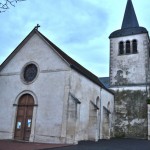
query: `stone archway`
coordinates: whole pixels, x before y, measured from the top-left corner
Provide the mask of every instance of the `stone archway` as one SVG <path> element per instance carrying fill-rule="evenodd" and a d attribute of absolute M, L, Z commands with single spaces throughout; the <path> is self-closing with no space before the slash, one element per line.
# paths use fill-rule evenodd
<path fill-rule="evenodd" d="M 30 136 L 31 132 L 32 119 L 33 115 L 34 102 L 34 98 L 29 94 L 25 94 L 21 96 L 18 102 L 17 114 L 16 119 L 15 131 L 14 138 L 18 140 L 22 140 L 29 141 Z"/>

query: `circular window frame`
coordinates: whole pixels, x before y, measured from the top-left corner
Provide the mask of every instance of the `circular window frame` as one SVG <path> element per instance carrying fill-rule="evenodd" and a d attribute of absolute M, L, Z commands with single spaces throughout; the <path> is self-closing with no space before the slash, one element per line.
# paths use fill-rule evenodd
<path fill-rule="evenodd" d="M 37 78 L 39 74 L 39 67 L 37 63 L 32 61 L 27 63 L 23 66 L 23 67 L 21 71 L 21 76 L 20 74 L 21 80 L 22 82 L 27 85 L 30 84 L 32 84 L 34 81 L 35 83 L 35 81 Z M 36 66 L 37 70 L 37 72 L 35 78 L 31 81 L 26 81 L 24 77 L 24 72 L 27 66 L 32 65 L 32 64 Z"/>

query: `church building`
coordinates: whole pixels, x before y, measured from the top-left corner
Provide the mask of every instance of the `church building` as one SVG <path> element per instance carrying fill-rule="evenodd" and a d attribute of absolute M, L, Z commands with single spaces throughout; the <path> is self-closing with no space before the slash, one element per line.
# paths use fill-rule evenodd
<path fill-rule="evenodd" d="M 114 104 L 114 94 L 99 81 L 99 78 L 71 58 L 55 45 L 41 33 L 39 32 L 36 26 L 29 34 L 0 66 L 0 139 L 7 139 L 33 142 L 54 143 L 66 143 L 75 144 L 82 140 L 91 140 L 96 141 L 100 139 L 109 139 L 113 134 Z"/>
<path fill-rule="evenodd" d="M 5 139 L 20 140 L 32 142 L 57 143 L 66 143 L 75 144 L 82 140 L 90 140 L 97 141 L 100 139 L 108 139 L 112 137 L 150 139 L 150 41 L 148 32 L 146 28 L 139 26 L 138 20 L 131 0 L 128 0 L 125 11 L 121 28 L 111 33 L 109 37 L 110 41 L 110 73 L 109 77 L 99 78 L 78 63 L 66 54 L 41 33 L 38 30 L 38 26 L 32 30 L 29 34 L 0 66 L 0 139 Z"/>

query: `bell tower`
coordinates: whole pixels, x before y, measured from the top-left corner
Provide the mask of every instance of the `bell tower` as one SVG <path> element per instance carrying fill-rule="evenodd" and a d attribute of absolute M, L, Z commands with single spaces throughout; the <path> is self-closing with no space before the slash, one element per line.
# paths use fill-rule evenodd
<path fill-rule="evenodd" d="M 127 3 L 121 28 L 121 29 L 115 31 L 111 33 L 109 37 L 110 41 L 110 85 L 113 89 L 113 87 L 132 86 L 141 86 L 146 84 L 147 82 L 148 65 L 149 53 L 149 38 L 147 29 L 139 26 L 138 20 L 131 0 L 128 0 Z"/>
<path fill-rule="evenodd" d="M 150 46 L 148 32 L 146 28 L 139 26 L 138 20 L 131 0 L 128 0 L 127 3 L 122 23 L 121 29 L 115 31 L 111 33 L 109 37 L 110 39 L 110 88 L 114 91 L 115 95 L 115 122 L 114 133 L 115 137 L 119 137 L 138 138 L 147 139 L 148 132 L 147 105 L 148 92 L 149 68 L 149 44 Z"/>

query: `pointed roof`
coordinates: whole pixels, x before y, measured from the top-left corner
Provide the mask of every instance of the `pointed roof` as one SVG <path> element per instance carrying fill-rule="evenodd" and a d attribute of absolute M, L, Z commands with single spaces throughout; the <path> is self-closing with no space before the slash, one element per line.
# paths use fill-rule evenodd
<path fill-rule="evenodd" d="M 20 50 L 30 39 L 34 34 L 36 34 L 40 36 L 56 53 L 64 60 L 68 63 L 70 67 L 78 72 L 96 84 L 109 92 L 113 94 L 114 94 L 113 92 L 108 89 L 100 82 L 98 77 L 82 66 L 70 57 L 59 48 L 46 37 L 35 28 L 28 34 L 28 35 L 17 47 L 7 58 L 0 66 L 0 72 L 10 61 Z"/>
<path fill-rule="evenodd" d="M 122 24 L 122 30 L 124 28 L 128 28 L 139 27 L 139 25 L 136 15 L 132 2 L 132 0 L 128 0 L 125 11 L 124 16 L 124 18 Z"/>
<path fill-rule="evenodd" d="M 147 33 L 148 35 L 148 32 L 146 28 L 142 27 L 140 27 L 138 22 L 134 8 L 132 2 L 132 0 L 128 0 L 125 11 L 123 20 L 121 29 L 119 30 L 117 30 L 111 33 L 109 37 L 109 38 L 113 38 L 126 36 L 140 34 Z"/>

